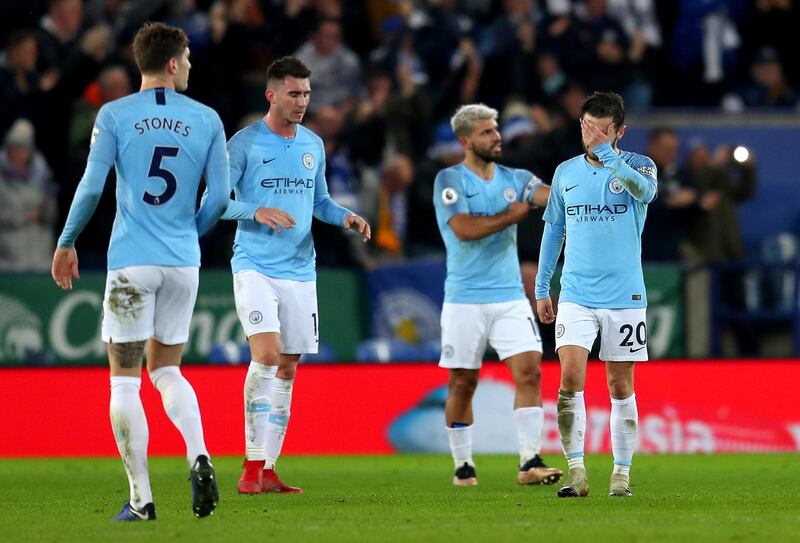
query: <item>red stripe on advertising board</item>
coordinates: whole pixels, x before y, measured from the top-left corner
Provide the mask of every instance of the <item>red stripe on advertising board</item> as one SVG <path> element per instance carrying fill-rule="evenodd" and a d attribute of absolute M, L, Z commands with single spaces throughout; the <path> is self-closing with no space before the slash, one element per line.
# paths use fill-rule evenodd
<path fill-rule="evenodd" d="M 796 384 L 800 382 L 800 360 L 773 360 L 765 361 L 660 361 L 638 364 L 635 384 L 639 414 L 639 452 L 791 451 L 800 449 L 800 404 L 794 401 Z M 349 454 L 392 453 L 394 449 L 387 432 L 400 416 L 413 411 L 430 392 L 447 384 L 447 372 L 431 363 L 378 365 L 354 364 L 301 366 L 295 384 L 291 419 L 284 449 L 286 454 Z M 0 456 L 113 456 L 117 454 L 108 419 L 109 383 L 107 369 L 100 368 L 0 369 Z M 245 367 L 195 366 L 182 370 L 196 390 L 201 407 L 207 443 L 213 454 L 243 454 L 242 390 Z M 608 431 L 609 403 L 603 364 L 595 361 L 589 365 L 586 393 L 588 420 L 586 452 L 606 452 L 611 449 Z M 150 453 L 156 455 L 183 455 L 183 441 L 164 413 L 158 394 L 145 376 L 141 390 L 150 429 Z M 543 395 L 546 406 L 544 452 L 560 450 L 554 416 L 559 372 L 557 363 L 549 362 L 543 366 Z M 503 386 L 483 388 L 502 392 L 495 400 L 505 401 L 513 392 L 509 371 L 500 363 L 486 363 L 480 380 Z M 476 424 L 481 425 L 480 412 L 476 412 Z"/>

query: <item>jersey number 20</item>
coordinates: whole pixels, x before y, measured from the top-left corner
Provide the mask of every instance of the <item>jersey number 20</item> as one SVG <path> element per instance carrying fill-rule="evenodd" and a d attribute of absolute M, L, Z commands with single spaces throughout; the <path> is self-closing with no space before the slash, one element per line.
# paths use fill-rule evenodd
<path fill-rule="evenodd" d="M 154 195 L 146 190 L 142 199 L 148 204 L 158 206 L 166 203 L 174 196 L 177 188 L 177 180 L 172 172 L 161 167 L 161 162 L 164 157 L 173 158 L 177 156 L 179 152 L 179 147 L 171 147 L 155 146 L 148 174 L 148 177 L 159 177 L 163 179 L 166 184 L 165 190 L 159 195 Z"/>

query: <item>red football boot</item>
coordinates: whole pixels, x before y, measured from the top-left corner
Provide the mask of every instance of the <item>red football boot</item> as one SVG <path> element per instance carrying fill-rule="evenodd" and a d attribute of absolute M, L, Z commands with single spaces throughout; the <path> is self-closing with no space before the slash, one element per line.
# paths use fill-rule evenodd
<path fill-rule="evenodd" d="M 245 460 L 243 467 L 243 472 L 237 484 L 237 489 L 240 494 L 258 494 L 262 492 L 262 472 L 264 464 L 264 460 Z"/>
<path fill-rule="evenodd" d="M 265 493 L 271 492 L 278 493 L 300 494 L 304 492 L 301 488 L 287 485 L 281 481 L 274 469 L 264 469 L 262 473 L 261 491 Z"/>

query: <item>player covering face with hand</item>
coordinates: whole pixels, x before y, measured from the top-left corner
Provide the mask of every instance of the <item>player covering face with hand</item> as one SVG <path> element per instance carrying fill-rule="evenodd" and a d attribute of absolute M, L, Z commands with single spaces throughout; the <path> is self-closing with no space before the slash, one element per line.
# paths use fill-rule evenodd
<path fill-rule="evenodd" d="M 656 195 L 656 166 L 647 156 L 620 150 L 616 145 L 625 132 L 623 98 L 613 93 L 595 93 L 582 104 L 580 121 L 585 154 L 563 162 L 555 172 L 549 201 L 544 216 L 545 228 L 540 251 L 540 264 L 535 285 L 537 311 L 542 323 L 556 323 L 556 348 L 561 364 L 561 378 L 557 407 L 562 446 L 569 465 L 569 479 L 557 494 L 561 497 L 586 497 L 589 491 L 588 478 L 583 459 L 586 424 L 584 393 L 588 356 L 597 335 L 601 336 L 600 357 L 606 364 L 607 383 L 611 400 L 610 430 L 614 463 L 609 492 L 610 496 L 630 496 L 630 468 L 637 438 L 638 416 L 633 384 L 634 362 L 647 360 L 646 295 L 641 262 L 641 237 L 648 205 Z M 550 282 L 565 239 L 566 245 L 557 315 L 550 296 Z"/>

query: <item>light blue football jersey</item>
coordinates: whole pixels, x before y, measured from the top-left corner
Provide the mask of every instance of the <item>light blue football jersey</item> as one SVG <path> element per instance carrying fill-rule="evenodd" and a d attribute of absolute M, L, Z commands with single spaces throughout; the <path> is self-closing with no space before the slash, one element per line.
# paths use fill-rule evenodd
<path fill-rule="evenodd" d="M 93 130 L 86 174 L 79 185 L 58 246 L 71 247 L 94 210 L 110 167 L 116 167 L 116 213 L 108 253 L 108 269 L 117 269 L 134 265 L 200 266 L 199 234 L 211 227 L 225 209 L 230 189 L 224 129 L 218 114 L 210 108 L 170 89 L 154 87 L 108 103 L 100 109 Z M 197 188 L 204 175 L 210 196 L 196 214 Z"/>
<path fill-rule="evenodd" d="M 537 299 L 546 298 L 565 234 L 566 243 L 559 301 L 575 303 L 589 308 L 645 308 L 647 303 L 641 260 L 641 236 L 645 222 L 648 204 L 657 193 L 656 168 L 651 158 L 622 150 L 618 155 L 607 142 L 592 149 L 604 165 L 596 168 L 582 155 L 563 162 L 555 171 L 549 200 L 543 219 L 547 223 L 540 253 L 539 269 L 536 280 L 535 294 Z"/>
<path fill-rule="evenodd" d="M 285 138 L 273 132 L 262 119 L 236 133 L 228 143 L 231 168 L 231 181 L 236 200 L 230 202 L 222 219 L 239 220 L 233 248 L 232 269 L 234 273 L 244 270 L 253 270 L 273 278 L 301 281 L 315 280 L 315 252 L 311 229 L 312 217 L 342 227 L 345 216 L 353 212 L 333 202 L 329 194 L 325 177 L 326 163 L 324 146 L 320 137 L 299 124 L 294 138 Z M 280 233 L 252 219 L 260 207 L 279 208 L 292 216 L 297 223 L 290 229 L 282 229 Z"/>
<path fill-rule="evenodd" d="M 435 179 L 433 199 L 438 226 L 447 250 L 447 271 L 445 283 L 445 301 L 453 303 L 492 303 L 516 300 L 525 298 L 521 278 L 517 247 L 517 224 L 480 239 L 463 241 L 458 239 L 448 223 L 455 215 L 486 216 L 495 215 L 505 211 L 511 202 L 523 200 L 523 194 L 528 193 L 532 195 L 541 183 L 531 172 L 495 164 L 494 175 L 491 180 L 484 180 L 462 163 L 440 171 Z"/>

